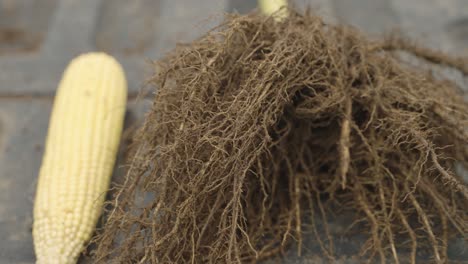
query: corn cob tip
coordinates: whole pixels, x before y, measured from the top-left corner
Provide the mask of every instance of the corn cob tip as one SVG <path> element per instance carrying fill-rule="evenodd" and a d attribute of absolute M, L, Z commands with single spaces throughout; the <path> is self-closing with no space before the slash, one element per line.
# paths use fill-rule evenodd
<path fill-rule="evenodd" d="M 78 62 L 85 63 L 88 61 L 94 61 L 98 59 L 102 60 L 102 61 L 111 63 L 115 65 L 118 65 L 118 67 L 121 67 L 119 62 L 112 56 L 104 52 L 88 52 L 79 55 L 71 60 L 70 65 L 74 65 L 73 64 Z"/>
<path fill-rule="evenodd" d="M 89 52 L 87 53 L 83 53 L 71 60 L 66 70 L 67 71 L 71 69 L 80 65 L 90 66 L 91 65 L 97 65 L 102 68 L 103 67 L 109 67 L 113 70 L 116 71 L 124 77 L 125 76 L 124 71 L 120 63 L 112 56 L 106 53 L 102 52 Z"/>

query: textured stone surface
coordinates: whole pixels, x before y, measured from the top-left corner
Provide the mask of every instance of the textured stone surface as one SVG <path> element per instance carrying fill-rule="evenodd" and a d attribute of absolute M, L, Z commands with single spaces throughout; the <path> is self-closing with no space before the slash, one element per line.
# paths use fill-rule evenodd
<path fill-rule="evenodd" d="M 0 98 L 0 111 L 4 128 L 2 136 L 4 140 L 3 152 L 0 156 L 0 235 L 1 239 L 0 244 L 0 257 L 1 263 L 18 263 L 30 261 L 34 258 L 31 241 L 32 206 L 34 189 L 37 181 L 37 171 L 40 164 L 46 132 L 51 103 L 49 100 L 21 101 L 6 101 Z"/>
<path fill-rule="evenodd" d="M 125 69 L 133 99 L 151 72 L 151 67 L 148 59 L 158 59 L 178 42 L 190 41 L 221 21 L 224 12 L 247 13 L 257 6 L 254 0 L 50 0 L 0 0 L 0 238 L 0 263 L 35 263 L 31 235 L 32 204 L 53 95 L 64 68 L 70 59 L 82 52 L 96 50 L 106 51 L 117 57 Z M 434 47 L 455 53 L 468 55 L 468 2 L 464 0 L 292 0 L 293 4 L 300 10 L 312 5 L 328 21 L 352 24 L 373 35 L 382 33 L 386 30 L 398 28 L 407 34 Z M 126 127 L 137 124 L 150 104 L 149 100 L 143 99 L 139 101 L 131 100 L 128 107 Z M 342 254 L 347 255 L 352 247 L 347 247 L 345 243 L 356 244 L 356 240 L 351 238 L 336 247 Z M 323 263 L 317 256 L 302 260 L 291 257 L 291 263 Z M 349 256 L 341 258 L 340 263 L 360 263 Z M 452 73 L 463 83 L 462 76 Z M 312 240 L 310 246 L 313 251 L 316 247 Z M 115 175 L 123 174 L 120 168 Z M 4 39 L 5 34 L 11 37 Z"/>
<path fill-rule="evenodd" d="M 358 27 L 370 34 L 380 34 L 398 26 L 398 20 L 395 11 L 391 5 L 391 1 L 385 0 L 355 0 L 351 1 L 345 0 L 332 0 L 335 13 L 339 21 L 345 23 Z"/>
<path fill-rule="evenodd" d="M 409 1 L 405 0 L 392 0 L 391 3 L 398 14 L 401 25 L 407 35 L 418 39 L 427 45 L 447 51 L 455 53 L 462 52 L 456 48 L 462 46 L 461 40 L 453 35 L 453 33 L 451 37 L 449 32 L 460 32 L 464 28 L 468 27 L 466 23 L 461 22 L 468 18 L 468 3 L 464 0 L 413 0 Z M 467 43 L 465 42 L 465 49 Z"/>

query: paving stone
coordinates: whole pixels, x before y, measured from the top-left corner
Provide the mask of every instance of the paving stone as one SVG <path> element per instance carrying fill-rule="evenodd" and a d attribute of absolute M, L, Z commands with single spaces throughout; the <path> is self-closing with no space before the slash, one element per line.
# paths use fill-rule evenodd
<path fill-rule="evenodd" d="M 332 0 L 333 5 L 337 19 L 341 22 L 353 25 L 361 29 L 370 34 L 380 34 L 396 27 L 399 25 L 396 14 L 393 9 L 388 0 L 355 0 L 351 1 L 345 0 Z"/>
<path fill-rule="evenodd" d="M 446 25 L 447 33 L 450 37 L 453 42 L 453 45 L 456 50 L 456 51 L 465 56 L 468 56 L 468 15 L 464 16 L 460 16 L 460 18 L 455 20 L 451 22 Z"/>
<path fill-rule="evenodd" d="M 410 1 L 404 0 L 392 0 L 391 2 L 399 17 L 404 31 L 408 35 L 414 38 L 420 39 L 423 43 L 432 47 L 455 53 L 457 52 L 455 44 L 447 31 L 455 23 L 461 19 L 468 17 L 468 3 L 464 0 L 414 0 Z"/>
<path fill-rule="evenodd" d="M 95 32 L 95 40 L 97 49 L 112 53 L 122 53 L 128 55 L 140 55 L 151 46 L 156 33 L 155 26 L 157 18 L 160 14 L 160 0 L 135 0 L 131 1 L 125 0 L 103 0 L 100 14 Z"/>
<path fill-rule="evenodd" d="M 220 23 L 223 19 L 225 10 L 228 6 L 227 0 L 199 0 L 195 1 L 183 0 L 173 1 L 167 0 L 160 3 L 160 14 L 157 19 L 155 27 L 157 32 L 154 41 L 154 48 L 150 50 L 147 54 L 151 59 L 157 59 L 170 50 L 179 42 L 187 42 L 193 40 Z"/>
<path fill-rule="evenodd" d="M 257 1 L 247 0 L 229 0 L 229 3 L 226 11 L 230 13 L 233 13 L 246 14 L 257 8 Z"/>
<path fill-rule="evenodd" d="M 43 0 L 39 1 L 21 0 L 0 0 L 0 54 L 17 54 L 20 52 L 29 52 L 39 48 L 48 30 L 49 21 L 51 16 L 54 12 L 55 7 L 58 0 Z"/>
<path fill-rule="evenodd" d="M 41 49 L 45 56 L 59 57 L 67 61 L 70 57 L 74 57 L 80 53 L 89 51 L 94 49 L 93 38 L 98 19 L 100 15 L 100 8 L 102 0 L 61 0 L 54 15 L 44 44 Z"/>
<path fill-rule="evenodd" d="M 51 102 L 46 100 L 36 100 L 17 102 L 12 102 L 0 100 L 0 113 L 3 130 L 3 152 L 0 159 L 0 235 L 2 239 L 0 249 L 0 263 L 26 263 L 34 261 L 31 233 L 33 193 L 37 180 L 37 173 L 40 163 L 49 115 Z"/>
<path fill-rule="evenodd" d="M 189 0 L 131 1 L 114 2 L 99 0 L 62 0 L 57 3 L 56 9 L 51 19 L 50 26 L 40 49 L 26 53 L 14 54 L 9 53 L 0 54 L 0 95 L 13 95 L 30 94 L 44 96 L 51 96 L 55 93 L 56 85 L 60 78 L 64 68 L 72 58 L 83 52 L 102 50 L 116 56 L 123 65 L 128 78 L 130 91 L 134 93 L 139 91 L 144 79 L 148 77 L 145 72 L 148 67 L 147 60 L 160 58 L 179 42 L 187 42 L 199 37 L 221 21 L 227 5 L 227 0 L 209 0 L 193 1 Z M 140 11 L 145 13 L 140 19 L 132 20 L 135 14 Z M 47 16 L 49 13 L 37 14 L 37 17 Z M 136 35 L 144 35 L 132 42 Z"/>
<path fill-rule="evenodd" d="M 296 7 L 299 10 L 305 10 L 309 8 L 313 10 L 314 12 L 322 17 L 323 17 L 326 22 L 333 22 L 333 23 L 337 22 L 336 13 L 333 6 L 333 2 L 329 0 L 292 0 L 292 5 Z"/>

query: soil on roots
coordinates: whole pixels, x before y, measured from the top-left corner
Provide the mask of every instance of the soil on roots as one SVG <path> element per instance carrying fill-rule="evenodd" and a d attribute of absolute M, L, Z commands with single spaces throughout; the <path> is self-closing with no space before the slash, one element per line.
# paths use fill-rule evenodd
<path fill-rule="evenodd" d="M 369 236 L 360 253 L 363 258 L 398 262 L 402 252 L 409 253 L 409 259 L 415 264 L 417 250 L 429 250 L 434 261 L 447 261 L 447 241 L 454 236 L 467 236 L 468 191 L 461 176 L 454 173 L 457 162 L 468 168 L 468 109 L 459 86 L 452 81 L 436 78 L 432 72 L 406 63 L 398 54 L 403 51 L 435 64 L 456 68 L 463 74 L 468 74 L 466 60 L 453 58 L 397 38 L 370 40 L 353 28 L 327 24 L 312 14 L 299 14 L 292 12 L 283 22 L 257 14 L 229 16 L 222 25 L 189 45 L 181 45 L 159 62 L 152 82 L 155 88 L 155 100 L 144 125 L 135 136 L 128 174 L 124 184 L 119 186 L 105 218 L 105 225 L 95 239 L 98 247 L 95 256 L 98 261 L 109 260 L 119 263 L 238 263 L 259 260 L 279 254 L 295 243 L 300 255 L 305 231 L 314 234 L 323 252 L 331 260 L 335 257 L 333 241 L 325 226 L 325 234 L 319 234 L 314 219 L 328 219 L 333 214 L 355 213 L 355 228 Z"/>

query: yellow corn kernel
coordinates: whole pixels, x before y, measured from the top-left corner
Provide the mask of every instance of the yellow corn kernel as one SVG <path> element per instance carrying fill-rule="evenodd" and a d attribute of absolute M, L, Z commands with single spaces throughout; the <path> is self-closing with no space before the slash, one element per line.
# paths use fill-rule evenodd
<path fill-rule="evenodd" d="M 266 15 L 271 15 L 275 13 L 275 19 L 280 20 L 286 18 L 288 14 L 287 15 L 287 10 L 282 7 L 287 7 L 287 0 L 258 0 L 258 4 L 262 13 Z"/>
<path fill-rule="evenodd" d="M 127 85 L 124 73 L 119 63 L 112 57 L 102 53 L 87 53 L 74 59 L 64 73 L 57 92 L 51 116 L 44 155 L 39 174 L 34 210 L 33 234 L 37 263 L 46 264 L 58 264 L 75 263 L 91 236 L 101 212 L 107 189 L 108 190 L 123 127 L 127 93 Z"/>

